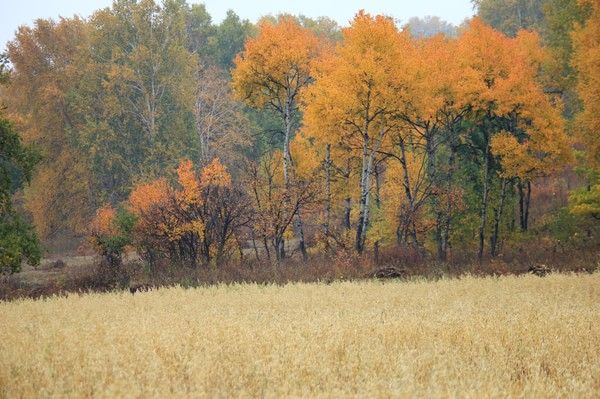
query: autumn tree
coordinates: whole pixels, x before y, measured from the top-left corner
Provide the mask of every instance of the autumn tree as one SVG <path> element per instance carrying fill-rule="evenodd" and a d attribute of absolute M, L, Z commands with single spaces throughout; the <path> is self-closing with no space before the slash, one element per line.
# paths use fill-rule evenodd
<path fill-rule="evenodd" d="M 283 18 L 276 25 L 265 21 L 259 25 L 259 32 L 256 38 L 249 39 L 246 43 L 244 51 L 236 58 L 232 84 L 237 97 L 251 106 L 258 108 L 266 108 L 278 115 L 281 121 L 283 134 L 283 148 L 282 169 L 285 187 L 290 186 L 290 175 L 291 161 L 289 144 L 297 127 L 299 115 L 298 108 L 299 96 L 312 80 L 312 64 L 322 46 L 316 35 L 307 29 L 300 27 L 292 18 Z M 305 243 L 301 238 L 300 243 L 302 254 L 306 256 Z M 299 218 L 298 237 L 303 235 L 301 222 Z M 278 251 L 284 251 L 282 246 Z"/>
<path fill-rule="evenodd" d="M 96 214 L 90 225 L 89 237 L 92 245 L 100 255 L 105 263 L 112 271 L 116 271 L 122 264 L 122 258 L 128 246 L 133 245 L 133 232 L 136 221 L 136 217 L 129 210 L 124 207 L 120 207 L 116 210 L 110 205 L 106 205 L 97 210 Z"/>
<path fill-rule="evenodd" d="M 43 239 L 58 235 L 82 234 L 95 209 L 105 202 L 116 204 L 126 197 L 135 179 L 142 175 L 159 175 L 163 170 L 185 154 L 193 155 L 198 148 L 193 121 L 195 86 L 188 83 L 194 81 L 197 68 L 196 59 L 186 48 L 185 3 L 167 0 L 159 6 L 153 1 L 132 2 L 123 0 L 115 2 L 112 7 L 99 11 L 87 21 L 76 18 L 57 21 L 38 20 L 33 28 L 22 27 L 7 48 L 14 71 L 5 95 L 9 116 L 23 133 L 26 142 L 36 144 L 43 154 L 43 165 L 33 178 L 31 187 L 26 190 L 26 204 Z"/>
<path fill-rule="evenodd" d="M 465 79 L 461 84 L 464 98 L 471 104 L 470 116 L 476 124 L 470 135 L 471 144 L 482 154 L 482 168 L 479 243 L 479 256 L 482 257 L 488 216 L 489 194 L 492 180 L 495 176 L 499 165 L 493 155 L 500 155 L 504 163 L 505 173 L 514 176 L 521 176 L 526 183 L 538 173 L 544 173 L 565 164 L 569 159 L 569 147 L 559 111 L 545 93 L 539 78 L 540 68 L 544 55 L 540 47 L 537 35 L 533 33 L 521 32 L 512 40 L 475 19 L 459 39 L 461 60 L 465 68 Z M 507 151 L 502 151 L 499 141 L 513 147 Z M 520 144 L 521 158 L 518 154 L 516 143 Z M 505 192 L 499 196 L 503 202 Z"/>
<path fill-rule="evenodd" d="M 311 65 L 320 50 L 320 43 L 316 36 L 308 30 L 302 28 L 291 19 L 285 18 L 275 25 L 264 21 L 259 27 L 259 32 L 257 37 L 247 41 L 244 50 L 236 59 L 235 63 L 236 67 L 233 72 L 233 83 L 234 91 L 238 98 L 257 108 L 268 108 L 277 113 L 281 118 L 284 138 L 283 153 L 283 170 L 285 183 L 289 183 L 290 154 L 289 145 L 297 123 L 298 113 L 298 99 L 302 90 L 308 86 L 312 78 L 312 73 Z"/>
<path fill-rule="evenodd" d="M 316 136 L 329 136 L 328 142 L 334 144 L 343 141 L 354 150 L 361 161 L 360 174 L 360 186 L 359 213 L 356 229 L 355 248 L 359 253 L 363 252 L 369 223 L 369 211 L 371 203 L 372 174 L 378 153 L 384 145 L 384 141 L 390 132 L 397 128 L 396 115 L 403 106 L 401 102 L 404 92 L 401 81 L 404 53 L 408 40 L 408 34 L 400 35 L 392 19 L 381 16 L 373 17 L 361 11 L 354 19 L 350 27 L 343 31 L 344 41 L 336 47 L 332 55 L 324 58 L 317 69 L 316 82 L 309 90 L 305 112 L 306 128 L 309 135 Z"/>
<path fill-rule="evenodd" d="M 352 235 L 352 219 L 356 210 L 353 205 L 357 203 L 357 193 L 359 174 L 360 157 L 355 148 L 346 145 L 341 135 L 315 135 L 309 126 L 305 126 L 294 139 L 291 144 L 291 152 L 298 172 L 304 179 L 315 179 L 316 201 L 308 205 L 310 218 L 316 225 L 317 232 L 315 236 L 317 242 L 316 247 L 327 251 L 340 250 L 351 253 L 356 239 Z"/>
<path fill-rule="evenodd" d="M 417 230 L 411 215 L 417 216 L 421 214 L 420 208 L 427 205 L 433 216 L 434 226 L 433 231 L 439 260 L 446 260 L 449 245 L 451 226 L 455 204 L 460 192 L 455 177 L 460 161 L 458 155 L 460 145 L 464 140 L 464 132 L 462 127 L 471 106 L 461 92 L 463 73 L 462 65 L 456 55 L 458 45 L 457 41 L 441 35 L 437 35 L 426 40 L 417 41 L 417 50 L 411 58 L 410 73 L 406 83 L 410 89 L 409 104 L 406 110 L 398 115 L 404 127 L 393 136 L 394 148 L 388 155 L 400 162 L 404 179 L 403 184 L 406 198 L 405 223 L 413 243 L 418 247 Z"/>
<path fill-rule="evenodd" d="M 600 88 L 600 69 L 598 65 L 600 61 L 600 56 L 599 52 L 600 46 L 600 4 L 596 1 L 583 2 L 583 4 L 590 4 L 592 8 L 592 13 L 585 25 L 573 33 L 575 48 L 573 63 L 578 73 L 578 80 L 577 89 L 583 105 L 583 110 L 578 116 L 578 121 L 582 131 L 581 138 L 586 145 L 586 149 L 591 165 L 595 167 L 600 166 L 600 102 L 599 98 Z"/>
<path fill-rule="evenodd" d="M 40 150 L 42 157 L 41 164 L 32 177 L 31 185 L 25 190 L 26 207 L 31 212 L 36 229 L 43 240 L 61 233 L 83 233 L 91 215 L 96 207 L 93 192 L 92 176 L 87 157 L 81 155 L 76 145 L 78 129 L 82 120 L 76 106 L 72 100 L 87 63 L 86 49 L 89 37 L 85 21 L 75 18 L 55 20 L 37 20 L 32 27 L 21 26 L 18 30 L 14 40 L 8 43 L 8 56 L 13 68 L 9 83 L 4 91 L 4 102 L 7 108 L 6 113 L 22 135 L 24 142 L 35 146 Z"/>
<path fill-rule="evenodd" d="M 133 243 L 141 256 L 152 265 L 161 259 L 167 259 L 174 262 L 187 263 L 195 268 L 199 263 L 207 266 L 213 263 L 219 265 L 230 257 L 233 249 L 240 248 L 239 236 L 241 227 L 247 225 L 249 216 L 249 206 L 241 189 L 232 186 L 231 177 L 223 165 L 216 159 L 204 166 L 200 174 L 195 171 L 192 162 L 188 160 L 181 161 L 177 170 L 177 184 L 170 184 L 163 178 L 137 185 L 130 195 L 128 206 L 139 221 L 135 227 Z"/>
<path fill-rule="evenodd" d="M 484 21 L 498 30 L 510 36 L 516 36 L 519 30 L 523 29 L 536 31 L 541 35 L 544 46 L 548 48 L 552 55 L 547 61 L 544 67 L 545 71 L 544 83 L 546 91 L 560 97 L 565 104 L 564 114 L 571 118 L 578 108 L 578 102 L 575 87 L 575 75 L 571 62 L 573 49 L 571 34 L 577 24 L 583 24 L 589 13 L 589 7 L 579 0 L 513 0 L 509 1 L 487 0 L 474 0 L 473 3 L 477 9 L 477 13 Z"/>

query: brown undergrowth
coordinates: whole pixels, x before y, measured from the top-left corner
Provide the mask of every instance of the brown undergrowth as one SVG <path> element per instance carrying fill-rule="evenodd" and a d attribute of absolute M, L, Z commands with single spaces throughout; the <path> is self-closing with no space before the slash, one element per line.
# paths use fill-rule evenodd
<path fill-rule="evenodd" d="M 459 277 L 464 275 L 485 276 L 517 275 L 528 273 L 532 266 L 544 265 L 553 272 L 594 272 L 600 263 L 600 252 L 592 250 L 587 251 L 555 252 L 541 248 L 526 251 L 520 250 L 480 262 L 473 258 L 456 256 L 448 262 L 437 262 L 414 251 L 395 248 L 381 251 L 377 260 L 371 255 L 359 256 L 341 251 L 334 256 L 316 255 L 304 261 L 295 256 L 280 264 L 251 259 L 219 266 L 191 268 L 186 266 L 160 263 L 151 267 L 130 256 L 119 269 L 115 269 L 104 265 L 96 258 L 88 258 L 86 263 L 77 258 L 72 263 L 69 258 L 52 261 L 37 270 L 30 270 L 10 276 L 0 276 L 0 300 L 11 300 L 23 297 L 38 298 L 77 292 L 102 292 L 125 290 L 141 286 L 154 287 L 172 286 L 193 287 L 222 284 L 248 283 L 280 285 L 297 282 L 319 282 L 330 283 L 335 281 L 358 280 L 374 277 L 378 269 L 393 268 L 401 271 L 402 278 L 409 279 L 422 278 L 430 280 Z"/>

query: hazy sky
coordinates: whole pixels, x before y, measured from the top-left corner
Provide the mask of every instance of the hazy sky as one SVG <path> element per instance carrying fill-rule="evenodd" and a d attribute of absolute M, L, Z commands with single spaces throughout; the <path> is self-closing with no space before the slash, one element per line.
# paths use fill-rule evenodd
<path fill-rule="evenodd" d="M 224 17 L 227 10 L 232 9 L 243 18 L 255 21 L 262 15 L 284 12 L 295 14 L 303 14 L 310 17 L 327 16 L 337 20 L 341 25 L 345 25 L 359 9 L 364 9 L 372 13 L 382 13 L 404 21 L 414 16 L 436 15 L 450 22 L 457 24 L 473 14 L 470 0 L 341 0 L 334 1 L 318 0 L 188 0 L 189 3 L 204 3 L 215 21 L 219 21 Z M 30 24 L 37 18 L 56 18 L 60 16 L 70 16 L 77 14 L 85 17 L 90 15 L 93 11 L 110 5 L 113 0 L 0 0 L 0 48 L 4 48 L 7 41 L 13 38 L 14 32 L 19 25 Z"/>

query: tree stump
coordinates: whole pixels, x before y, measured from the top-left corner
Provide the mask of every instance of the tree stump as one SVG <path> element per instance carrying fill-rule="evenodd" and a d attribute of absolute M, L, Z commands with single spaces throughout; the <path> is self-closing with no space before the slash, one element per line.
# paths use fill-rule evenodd
<path fill-rule="evenodd" d="M 540 265 L 532 265 L 528 270 L 528 272 L 535 275 L 539 277 L 543 277 L 550 273 L 551 271 L 549 267 L 543 264 L 538 264 Z"/>

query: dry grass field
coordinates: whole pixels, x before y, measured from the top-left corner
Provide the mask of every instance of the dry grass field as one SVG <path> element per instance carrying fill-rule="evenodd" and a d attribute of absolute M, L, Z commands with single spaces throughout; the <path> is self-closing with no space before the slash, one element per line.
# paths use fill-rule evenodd
<path fill-rule="evenodd" d="M 0 303 L 0 397 L 273 397 L 563 397 L 600 398 L 600 272 L 595 274 L 534 276 L 407 282 L 346 282 L 330 284 L 292 284 L 284 286 L 236 285 L 194 289 L 173 288 L 135 294 L 126 293 L 98 294 Z"/>

